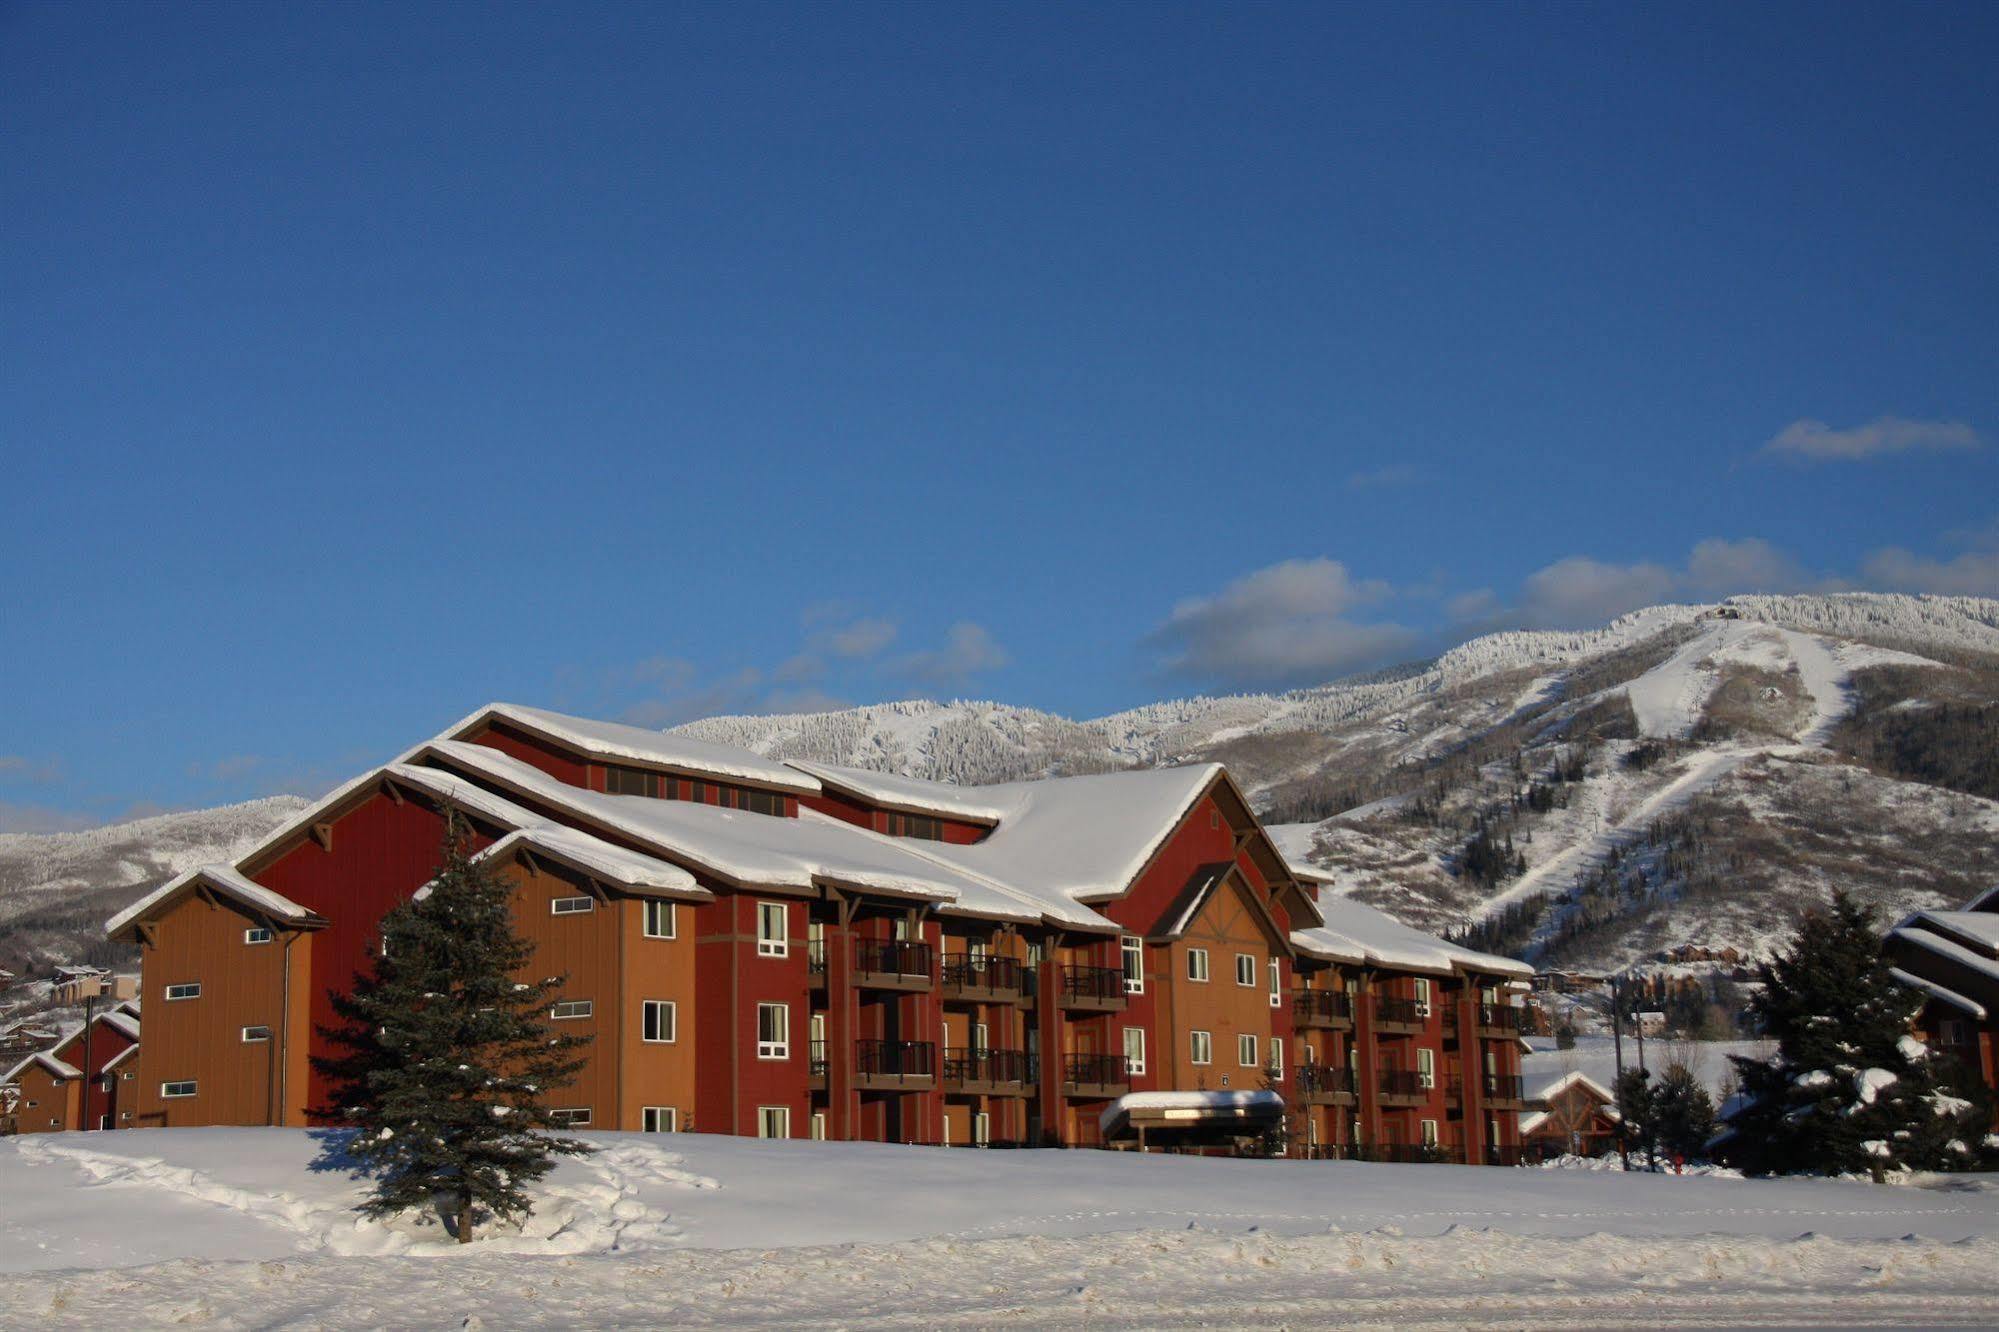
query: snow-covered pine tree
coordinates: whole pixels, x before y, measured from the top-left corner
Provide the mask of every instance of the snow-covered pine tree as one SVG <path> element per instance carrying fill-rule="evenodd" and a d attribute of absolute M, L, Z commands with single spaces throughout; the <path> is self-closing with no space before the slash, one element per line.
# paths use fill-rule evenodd
<path fill-rule="evenodd" d="M 1984 1127 L 1972 1102 L 1939 1085 L 1937 1069 L 1926 1046 L 1909 1033 L 1921 996 L 1895 982 L 1882 955 L 1875 913 L 1843 892 L 1835 892 L 1830 906 L 1807 914 L 1788 950 L 1758 967 L 1761 986 L 1749 1008 L 1779 1048 L 1768 1061 L 1733 1056 L 1742 1080 L 1742 1103 L 1730 1117 L 1729 1157 L 1754 1173 L 1869 1173 L 1878 1181 L 1891 1169 L 1969 1169 L 1983 1156 Z"/>
<path fill-rule="evenodd" d="M 349 1150 L 375 1177 L 375 1190 L 362 1210 L 374 1217 L 449 1204 L 460 1243 L 470 1242 L 478 1209 L 499 1222 L 523 1218 L 532 1211 L 527 1187 L 551 1170 L 556 1156 L 587 1152 L 587 1143 L 550 1135 L 554 1123 L 545 1096 L 571 1080 L 584 1062 L 574 1053 L 589 1038 L 554 1034 L 546 1014 L 561 977 L 527 983 L 517 978 L 531 962 L 535 945 L 514 933 L 508 886 L 486 862 L 467 856 L 468 829 L 461 815 L 451 811 L 435 880 L 386 916 L 372 970 L 334 1004 L 343 1024 L 322 1033 L 344 1053 L 314 1062 L 335 1082 L 327 1116 L 356 1127 Z"/>

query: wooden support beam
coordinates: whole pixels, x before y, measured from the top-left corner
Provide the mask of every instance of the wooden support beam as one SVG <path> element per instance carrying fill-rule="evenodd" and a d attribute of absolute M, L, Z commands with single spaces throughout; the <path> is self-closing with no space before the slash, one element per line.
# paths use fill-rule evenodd
<path fill-rule="evenodd" d="M 332 849 L 333 837 L 333 825 L 329 822 L 320 822 L 312 825 L 310 831 L 310 835 L 323 851 L 330 853 Z"/>

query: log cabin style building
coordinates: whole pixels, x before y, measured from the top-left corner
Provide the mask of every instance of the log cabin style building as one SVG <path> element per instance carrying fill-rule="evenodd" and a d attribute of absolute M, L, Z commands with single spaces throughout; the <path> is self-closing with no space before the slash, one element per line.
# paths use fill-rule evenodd
<path fill-rule="evenodd" d="M 433 876 L 449 810 L 467 819 L 477 848 L 516 889 L 518 930 L 536 943 L 535 974 L 565 977 L 549 1021 L 592 1036 L 584 1072 L 549 1099 L 571 1126 L 950 1145 L 1101 1145 L 1117 1099 L 1132 1093 L 1276 1091 L 1293 1154 L 1496 1162 L 1518 1158 L 1521 964 L 1447 944 L 1324 891 L 1325 878 L 1289 866 L 1224 768 L 1212 764 L 966 787 L 757 754 L 665 733 L 497 703 L 329 794 L 236 862 L 186 872 L 109 922 L 109 934 L 141 947 L 145 1070 L 128 1107 L 133 1125 L 308 1124 L 324 1112 L 327 1089 L 313 1065 L 335 993 L 368 966 L 383 915 Z M 1192 1110 L 1175 1120 L 1185 1142 L 1228 1130 Z"/>
<path fill-rule="evenodd" d="M 1922 996 L 1922 1005 L 1913 1022 L 1914 1032 L 1936 1053 L 1954 1061 L 1988 1090 L 1994 1107 L 1993 1129 L 1999 1132 L 1999 886 L 1982 893 L 1957 911 L 1918 911 L 1902 920 L 1888 932 L 1883 947 L 1896 979 Z"/>

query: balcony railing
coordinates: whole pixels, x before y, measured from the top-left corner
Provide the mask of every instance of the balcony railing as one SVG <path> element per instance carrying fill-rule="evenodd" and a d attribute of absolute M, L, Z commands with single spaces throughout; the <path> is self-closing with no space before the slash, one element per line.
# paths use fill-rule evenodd
<path fill-rule="evenodd" d="M 1023 1050 L 987 1049 L 948 1051 L 942 1063 L 942 1077 L 946 1090 L 975 1090 L 985 1088 L 1021 1088 L 1031 1084 L 1031 1062 Z"/>
<path fill-rule="evenodd" d="M 1121 1055 L 1089 1054 L 1069 1054 L 1064 1057 L 1064 1090 L 1076 1094 L 1121 1094 L 1129 1085 L 1130 1076 L 1126 1059 Z"/>
<path fill-rule="evenodd" d="M 1379 998 L 1375 1005 L 1375 1020 L 1378 1026 L 1402 1028 L 1421 1028 L 1427 1016 L 1423 1006 L 1414 1000 L 1390 998 Z"/>
<path fill-rule="evenodd" d="M 947 999 L 996 1000 L 1002 1001 L 1016 999 L 1022 993 L 1025 970 L 1019 960 L 999 955 L 945 954 L 941 973 L 943 996 Z"/>
<path fill-rule="evenodd" d="M 936 1045 L 929 1042 L 862 1039 L 855 1042 L 855 1085 L 863 1090 L 896 1089 L 927 1089 L 934 1081 L 937 1070 Z"/>
<path fill-rule="evenodd" d="M 815 1040 L 808 1043 L 808 1072 L 810 1077 L 816 1079 L 824 1079 L 828 1071 L 827 1041 Z"/>
<path fill-rule="evenodd" d="M 1379 1094 L 1385 1098 L 1410 1099 L 1422 1099 L 1428 1097 L 1434 1084 L 1434 1079 L 1414 1070 L 1385 1069 L 1378 1071 L 1377 1084 Z"/>
<path fill-rule="evenodd" d="M 1477 1021 L 1481 1034 L 1502 1037 L 1518 1036 L 1522 1028 L 1523 1009 L 1508 1005 L 1480 1004 L 1477 1010 Z"/>
<path fill-rule="evenodd" d="M 855 982 L 864 986 L 909 990 L 928 990 L 934 975 L 934 952 L 928 944 L 911 941 L 862 939 L 856 941 Z"/>
<path fill-rule="evenodd" d="M 1122 1009 L 1126 1002 L 1125 979 L 1121 968 L 1066 964 L 1062 968 L 1060 980 L 1060 1001 L 1064 1007 L 1105 1011 Z"/>
<path fill-rule="evenodd" d="M 1297 1071 L 1297 1083 L 1300 1094 L 1307 1098 L 1354 1097 L 1357 1093 L 1355 1073 L 1348 1068 L 1317 1064 L 1302 1064 Z"/>
<path fill-rule="evenodd" d="M 1498 1075 L 1482 1075 L 1482 1094 L 1487 1102 L 1522 1102 L 1524 1095 L 1524 1079 L 1520 1076 Z"/>
<path fill-rule="evenodd" d="M 1343 992 L 1327 990 L 1308 990 L 1295 993 L 1293 997 L 1293 1014 L 1295 1024 L 1301 1028 L 1328 1028 L 1349 1026 L 1352 1019 L 1352 1004 L 1350 996 Z"/>

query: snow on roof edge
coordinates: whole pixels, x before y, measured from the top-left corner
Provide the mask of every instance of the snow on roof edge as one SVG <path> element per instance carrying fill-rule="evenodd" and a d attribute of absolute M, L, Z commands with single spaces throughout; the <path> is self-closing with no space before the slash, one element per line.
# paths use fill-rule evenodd
<path fill-rule="evenodd" d="M 1983 1020 L 1987 1015 L 1987 1010 L 1983 1005 L 1946 987 L 1900 968 L 1890 968 L 1890 976 L 1905 986 L 1928 993 L 1932 998 L 1960 1009 L 1976 1019 Z"/>
<path fill-rule="evenodd" d="M 314 919 L 313 913 L 279 894 L 245 877 L 232 866 L 225 864 L 209 864 L 194 867 L 178 875 L 108 920 L 104 928 L 106 936 L 115 936 L 133 923 L 145 912 L 198 880 L 206 880 L 211 886 L 244 903 L 275 917 L 292 922 Z"/>

